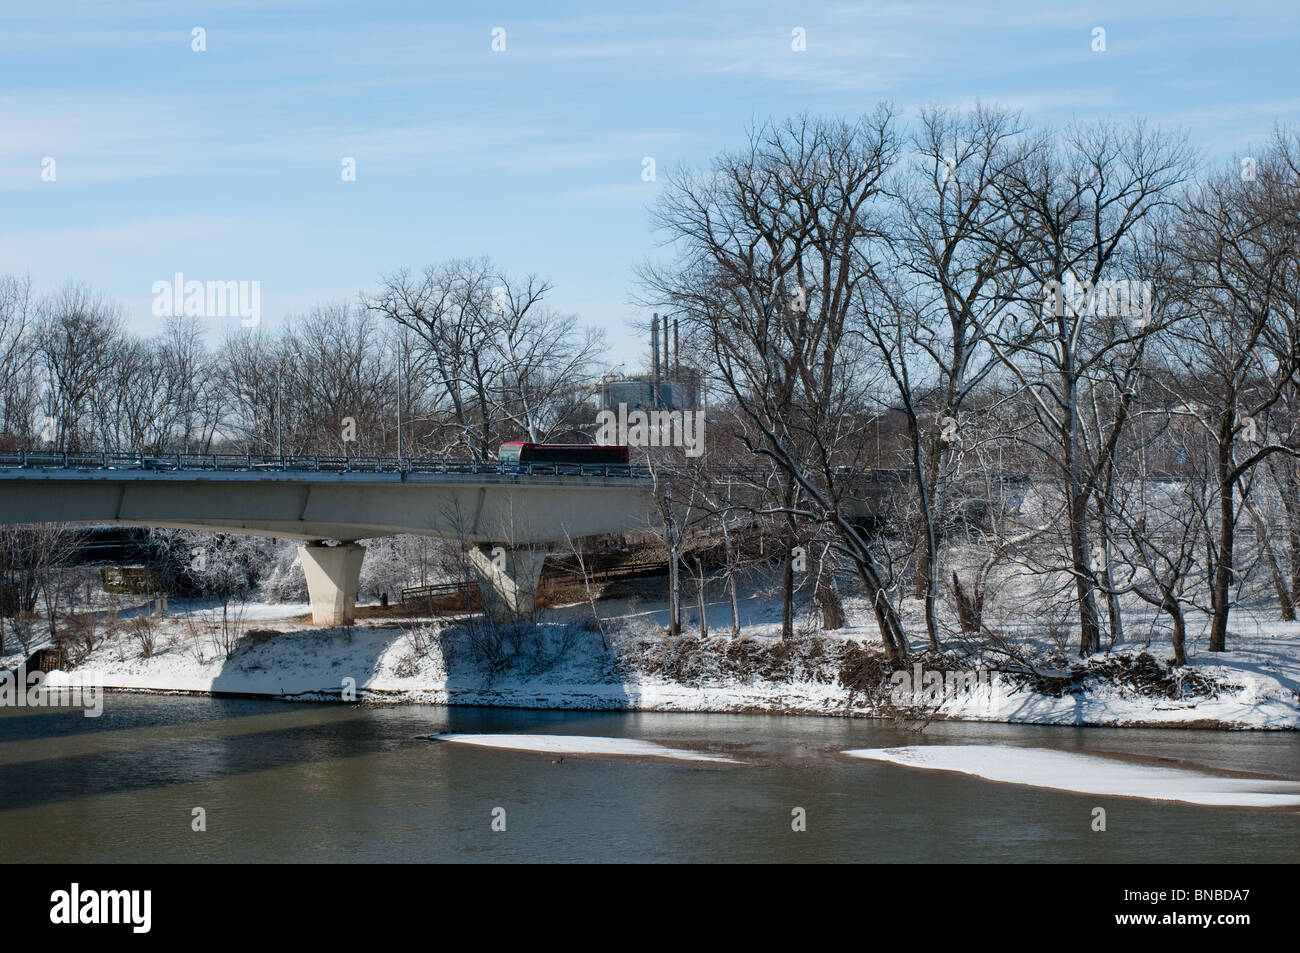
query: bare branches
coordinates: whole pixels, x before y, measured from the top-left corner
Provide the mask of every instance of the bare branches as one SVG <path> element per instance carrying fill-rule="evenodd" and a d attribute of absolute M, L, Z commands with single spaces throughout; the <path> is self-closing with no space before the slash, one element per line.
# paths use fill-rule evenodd
<path fill-rule="evenodd" d="M 579 325 L 576 317 L 556 313 L 544 306 L 551 284 L 533 275 L 518 280 L 500 272 L 486 259 L 449 262 L 428 268 L 418 278 L 405 270 L 386 276 L 381 291 L 367 299 L 367 308 L 414 334 L 425 355 L 432 378 L 426 383 L 445 398 L 460 445 L 478 459 L 490 459 L 504 429 L 534 441 L 545 440 L 577 425 L 580 401 L 574 397 L 588 392 L 587 382 L 595 376 L 594 362 L 605 345 L 601 333 Z"/>
<path fill-rule="evenodd" d="M 798 543 L 801 523 L 835 528 L 836 550 L 850 559 L 868 591 L 889 652 L 901 658 L 907 644 L 887 589 L 889 583 L 873 547 L 846 516 L 841 481 L 845 457 L 840 420 L 862 410 L 873 374 L 862 348 L 862 336 L 851 334 L 860 287 L 871 281 L 883 253 L 884 219 L 879 213 L 885 178 L 899 150 L 890 110 L 882 108 L 852 124 L 804 117 L 752 130 L 747 150 L 718 157 L 708 174 L 686 174 L 673 180 L 654 216 L 679 253 L 671 268 L 645 267 L 642 274 L 651 296 L 679 314 L 713 358 L 715 384 L 727 395 L 744 424 L 738 436 L 750 454 L 771 463 L 777 476 L 768 511 L 785 516 L 787 551 Z M 793 634 L 789 609 L 793 580 L 786 555 L 783 632 Z"/>

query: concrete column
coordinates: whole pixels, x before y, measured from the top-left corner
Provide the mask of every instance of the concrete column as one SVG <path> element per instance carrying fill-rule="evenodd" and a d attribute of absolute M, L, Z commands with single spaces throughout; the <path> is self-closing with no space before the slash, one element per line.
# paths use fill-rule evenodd
<path fill-rule="evenodd" d="M 353 543 L 346 543 L 336 546 L 328 546 L 321 544 L 309 544 L 298 547 L 311 601 L 313 621 L 318 626 L 337 626 L 354 621 L 360 573 L 366 547 Z"/>
<path fill-rule="evenodd" d="M 479 580 L 480 597 L 485 611 L 496 621 L 514 621 L 532 617 L 536 607 L 536 598 L 541 572 L 549 547 L 542 544 L 512 548 L 504 544 L 485 543 L 472 546 L 468 549 L 469 562 Z"/>

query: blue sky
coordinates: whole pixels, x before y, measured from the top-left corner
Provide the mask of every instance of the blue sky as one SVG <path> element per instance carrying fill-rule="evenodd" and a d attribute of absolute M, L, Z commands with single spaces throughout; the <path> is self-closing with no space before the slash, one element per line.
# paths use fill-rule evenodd
<path fill-rule="evenodd" d="M 191 280 L 260 280 L 263 320 L 271 324 L 314 303 L 372 288 L 382 272 L 484 253 L 514 273 L 538 272 L 555 282 L 551 305 L 608 328 L 611 364 L 638 362 L 643 349 L 628 329 L 634 265 L 657 253 L 647 211 L 667 173 L 739 143 L 748 122 L 805 111 L 853 116 L 889 99 L 907 115 L 923 104 L 970 105 L 977 100 L 1017 108 L 1041 124 L 1102 116 L 1144 116 L 1163 127 L 1184 129 L 1211 162 L 1229 161 L 1267 137 L 1275 121 L 1300 121 L 1300 4 L 1293 2 L 937 3 L 580 3 L 150 2 L 4 2 L 0 29 L 0 271 L 29 272 L 43 291 L 77 277 L 122 303 L 134 331 L 153 332 L 152 284 L 180 270 Z M 660 181 L 642 181 L 642 161 L 653 156 Z M 340 179 L 344 156 L 356 159 L 356 182 Z M 1092 52 L 1093 28 L 1106 29 L 1106 52 Z M 206 52 L 191 50 L 193 28 L 206 30 Z M 41 181 L 41 162 L 56 159 L 56 181 Z M 506 51 L 491 50 L 493 28 L 505 28 Z M 790 48 L 795 27 L 806 31 L 806 51 Z M 239 320 L 212 318 L 215 335 Z"/>

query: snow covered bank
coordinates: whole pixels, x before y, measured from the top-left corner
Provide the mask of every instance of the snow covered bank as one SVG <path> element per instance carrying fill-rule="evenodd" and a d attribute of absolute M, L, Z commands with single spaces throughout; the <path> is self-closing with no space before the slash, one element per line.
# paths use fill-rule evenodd
<path fill-rule="evenodd" d="M 1052 674 L 1029 680 L 998 671 L 1001 659 L 925 660 L 903 672 L 891 672 L 881 656 L 868 608 L 846 601 L 852 625 L 835 632 L 810 632 L 789 643 L 780 641 L 780 611 L 769 599 L 745 599 L 742 637 L 663 636 L 664 607 L 648 602 L 600 603 L 604 638 L 585 605 L 547 610 L 537 624 L 502 630 L 486 630 L 480 621 L 450 618 L 380 622 L 318 631 L 302 616 L 302 605 L 250 604 L 242 617 L 258 621 L 228 652 L 210 608 L 192 607 L 157 623 L 156 641 L 148 655 L 128 630 L 108 632 L 79 668 L 100 673 L 105 687 L 130 690 L 241 694 L 328 700 L 561 709 L 803 714 L 901 717 L 915 724 L 929 719 L 1071 725 L 1300 729 L 1300 624 L 1269 622 L 1234 635 L 1231 652 L 1208 654 L 1192 633 L 1189 668 L 1173 674 L 1145 652 L 1160 655 L 1160 642 L 1117 647 L 1116 654 L 1092 659 L 1084 677 Z M 726 632 L 728 608 L 709 606 L 711 632 Z M 0 657 L 0 667 L 15 668 L 23 659 L 17 653 Z"/>
<path fill-rule="evenodd" d="M 431 736 L 431 740 L 510 750 L 578 755 L 621 756 L 739 764 L 735 759 L 723 756 L 713 756 L 690 750 L 666 747 L 652 742 L 634 739 L 584 736 L 514 734 L 440 734 Z"/>
<path fill-rule="evenodd" d="M 1135 762 L 1050 749 L 995 745 L 937 745 L 843 751 L 848 756 L 917 768 L 958 772 L 994 781 L 1098 795 L 1134 797 L 1216 806 L 1300 807 L 1300 782 L 1268 779 L 1216 776 L 1193 770 L 1148 765 Z"/>

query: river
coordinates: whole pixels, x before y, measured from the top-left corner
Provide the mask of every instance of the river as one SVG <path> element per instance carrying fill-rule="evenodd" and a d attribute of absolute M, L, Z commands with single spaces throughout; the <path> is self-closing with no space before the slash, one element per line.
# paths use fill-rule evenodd
<path fill-rule="evenodd" d="M 107 696 L 102 717 L 86 718 L 79 709 L 0 709 L 0 854 L 9 862 L 683 861 L 884 862 L 914 861 L 1193 862 L 1293 862 L 1300 846 L 1300 811 L 1210 807 L 1052 791 L 841 757 L 842 749 L 923 744 L 1007 744 L 1173 759 L 1219 770 L 1262 773 L 1300 780 L 1300 744 L 1295 733 L 1076 728 L 940 723 L 918 734 L 887 721 L 751 715 L 582 713 L 434 707 L 361 707 L 225 698 L 115 694 Z M 426 740 L 442 732 L 546 733 L 635 738 L 725 754 L 745 763 L 734 765 L 581 757 L 488 749 Z M 1107 809 L 1107 830 L 1091 830 L 1092 808 Z M 807 830 L 792 831 L 793 809 L 803 808 Z M 207 830 L 193 831 L 195 808 L 202 808 Z M 492 830 L 496 808 L 504 809 L 505 831 Z"/>

